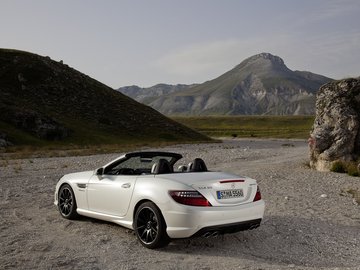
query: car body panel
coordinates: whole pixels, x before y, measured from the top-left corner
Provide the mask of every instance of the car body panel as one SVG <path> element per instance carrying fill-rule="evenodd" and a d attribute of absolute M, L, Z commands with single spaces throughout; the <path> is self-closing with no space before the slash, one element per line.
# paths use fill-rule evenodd
<path fill-rule="evenodd" d="M 255 195 L 257 189 L 257 185 L 255 180 L 247 177 L 239 176 L 233 174 L 220 172 L 200 172 L 202 173 L 195 172 L 197 173 L 175 174 L 171 174 L 164 176 L 155 176 L 161 178 L 165 178 L 178 182 L 183 183 L 193 188 L 201 193 L 204 197 L 208 199 L 213 206 L 232 205 L 237 205 L 241 203 L 247 203 L 251 202 Z M 244 192 L 244 196 L 240 198 L 226 199 L 218 199 L 217 195 L 217 191 L 222 191 L 224 190 L 241 190 Z"/>
<path fill-rule="evenodd" d="M 88 207 L 89 211 L 97 212 L 117 216 L 122 216 L 126 215 L 135 185 L 137 176 L 121 175 L 105 175 L 103 176 L 93 175 L 90 179 L 87 186 L 87 197 Z"/>
<path fill-rule="evenodd" d="M 255 179 L 222 172 L 177 172 L 166 174 L 157 174 L 145 173 L 138 175 L 115 175 L 99 174 L 98 168 L 93 171 L 89 171 L 64 175 L 56 185 L 54 203 L 58 205 L 58 191 L 63 184 L 69 184 L 74 192 L 77 204 L 77 212 L 81 215 L 108 221 L 133 229 L 133 220 L 136 209 L 142 202 L 151 201 L 158 207 L 164 218 L 166 225 L 166 232 L 170 238 L 183 238 L 190 237 L 203 229 L 207 227 L 238 223 L 255 220 L 262 220 L 266 203 L 262 200 L 254 201 L 258 186 Z M 203 195 L 213 205 L 208 207 L 183 205 L 177 202 L 170 195 L 169 191 L 195 191 Z M 124 155 L 101 167 L 103 171 L 134 156 L 139 153 L 130 153 L 130 155 Z M 243 196 L 219 199 L 218 191 L 231 191 L 234 190 L 241 191 Z M 173 154 L 172 167 L 181 155 Z M 151 151 L 146 157 L 154 155 Z"/>
<path fill-rule="evenodd" d="M 190 237 L 203 228 L 213 226 L 238 223 L 249 220 L 263 219 L 265 204 L 262 200 L 255 203 L 235 206 L 223 207 L 222 206 L 220 212 L 218 207 L 198 207 L 195 209 L 192 207 L 181 207 L 174 210 L 164 211 L 163 213 L 165 220 L 168 220 L 167 227 L 167 232 L 170 238 L 185 238 Z"/>

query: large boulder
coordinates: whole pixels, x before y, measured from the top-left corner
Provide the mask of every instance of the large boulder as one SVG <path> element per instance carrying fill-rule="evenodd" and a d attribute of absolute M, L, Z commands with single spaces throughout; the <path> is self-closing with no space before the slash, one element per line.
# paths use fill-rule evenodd
<path fill-rule="evenodd" d="M 317 94 L 316 105 L 316 116 L 309 140 L 310 152 L 310 166 L 318 170 L 325 171 L 329 170 L 334 162 L 339 161 L 344 161 L 346 162 L 359 160 L 360 151 L 360 81 L 358 77 L 355 79 L 346 79 L 329 83 L 322 86 Z"/>

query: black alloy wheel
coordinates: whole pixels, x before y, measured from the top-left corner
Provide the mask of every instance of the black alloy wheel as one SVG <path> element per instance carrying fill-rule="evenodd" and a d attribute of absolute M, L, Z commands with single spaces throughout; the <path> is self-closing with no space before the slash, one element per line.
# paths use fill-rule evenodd
<path fill-rule="evenodd" d="M 60 188 L 58 198 L 58 208 L 62 216 L 67 219 L 75 219 L 78 215 L 76 211 L 77 207 L 76 201 L 75 198 L 73 191 L 69 185 L 65 184 Z"/>
<path fill-rule="evenodd" d="M 167 245 L 170 240 L 166 233 L 166 227 L 165 222 L 162 216 L 160 211 L 153 202 L 147 202 L 140 205 L 135 214 L 135 221 L 134 219 L 135 227 L 135 232 L 137 237 L 140 241 L 142 245 L 148 248 L 152 249 L 162 247 Z"/>

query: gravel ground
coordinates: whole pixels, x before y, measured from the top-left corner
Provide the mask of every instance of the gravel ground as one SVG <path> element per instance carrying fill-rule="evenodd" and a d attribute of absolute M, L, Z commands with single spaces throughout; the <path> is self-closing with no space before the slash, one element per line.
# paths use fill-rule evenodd
<path fill-rule="evenodd" d="M 184 155 L 186 163 L 197 156 L 203 158 L 210 169 L 226 171 L 248 176 L 257 179 L 266 203 L 265 217 L 262 224 L 258 229 L 214 238 L 201 238 L 174 241 L 168 247 L 157 250 L 149 250 L 141 246 L 132 231 L 113 224 L 83 217 L 75 222 L 62 219 L 53 203 L 53 195 L 56 182 L 64 174 L 76 171 L 89 170 L 103 165 L 119 155 L 115 154 L 57 158 L 44 158 L 13 160 L 0 160 L 0 269 L 197 269 L 360 269 L 360 207 L 345 190 L 352 189 L 360 189 L 360 179 L 341 174 L 317 172 L 308 168 L 308 149 L 305 141 L 285 140 L 250 140 L 238 139 L 216 144 L 180 145 L 161 149 L 178 152 Z"/>

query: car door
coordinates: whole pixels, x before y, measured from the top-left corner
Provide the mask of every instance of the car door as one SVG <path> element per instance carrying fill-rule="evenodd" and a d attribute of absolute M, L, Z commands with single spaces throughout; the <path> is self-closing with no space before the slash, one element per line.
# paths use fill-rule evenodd
<path fill-rule="evenodd" d="M 136 181 L 137 175 L 93 175 L 90 179 L 87 188 L 87 198 L 89 210 L 100 213 L 116 216 L 122 216 L 126 215 L 132 195 Z"/>

